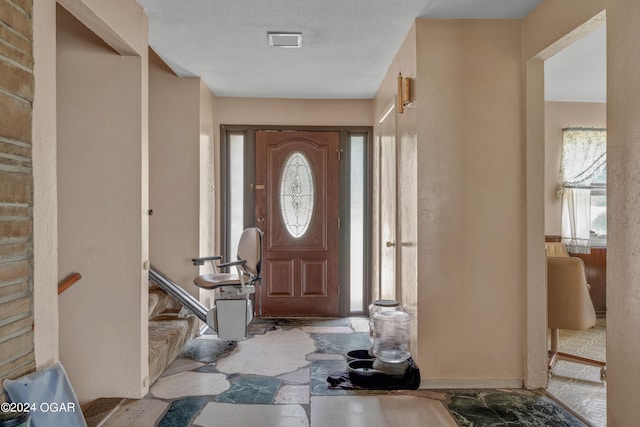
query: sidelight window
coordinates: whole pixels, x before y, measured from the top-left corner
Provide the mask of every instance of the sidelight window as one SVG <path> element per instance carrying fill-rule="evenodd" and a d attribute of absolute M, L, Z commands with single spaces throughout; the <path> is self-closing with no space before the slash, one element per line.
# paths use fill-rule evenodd
<path fill-rule="evenodd" d="M 366 134 L 351 134 L 349 138 L 349 216 L 350 227 L 349 240 L 350 244 L 349 259 L 350 263 L 349 267 L 350 275 L 349 279 L 350 287 L 350 313 L 364 312 L 365 292 L 365 263 L 366 233 L 366 182 L 367 178 L 366 173 L 367 160 L 366 153 Z"/>
<path fill-rule="evenodd" d="M 243 217 L 243 213 L 245 208 L 243 199 L 244 183 L 244 133 L 234 133 L 229 136 L 228 157 L 229 155 L 229 190 L 228 194 L 229 200 L 229 231 L 228 252 L 234 259 L 237 252 L 237 246 L 242 232 L 244 228 Z"/>

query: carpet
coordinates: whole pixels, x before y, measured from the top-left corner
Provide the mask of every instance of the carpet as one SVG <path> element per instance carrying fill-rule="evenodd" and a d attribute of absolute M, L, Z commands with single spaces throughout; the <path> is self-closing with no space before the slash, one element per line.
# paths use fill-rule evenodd
<path fill-rule="evenodd" d="M 561 402 L 586 420 L 595 427 L 606 427 L 606 383 L 600 379 L 600 368 L 592 366 L 560 360 L 556 363 L 552 371 L 552 375 L 549 381 L 547 391 Z M 596 326 L 586 331 L 560 331 L 560 351 L 606 362 L 606 319 L 598 319 Z"/>

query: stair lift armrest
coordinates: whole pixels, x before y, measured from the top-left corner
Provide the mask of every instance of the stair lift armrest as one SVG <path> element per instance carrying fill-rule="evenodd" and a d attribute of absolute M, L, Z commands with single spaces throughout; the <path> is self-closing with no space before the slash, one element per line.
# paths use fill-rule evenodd
<path fill-rule="evenodd" d="M 220 264 L 217 266 L 221 268 L 226 267 L 230 267 L 235 266 L 239 278 L 240 284 L 240 289 L 239 294 L 243 295 L 246 294 L 245 280 L 244 275 L 244 270 L 241 268 L 248 262 L 245 260 L 235 260 L 237 261 L 232 261 Z"/>
<path fill-rule="evenodd" d="M 218 271 L 216 266 L 215 261 L 223 259 L 222 258 L 222 256 L 217 255 L 219 256 L 213 256 L 194 258 L 192 259 L 193 265 L 198 266 L 203 266 L 207 261 L 211 262 L 212 269 L 213 273 L 217 273 Z"/>
<path fill-rule="evenodd" d="M 227 267 L 244 265 L 246 264 L 246 260 L 235 260 L 237 261 L 232 261 L 219 264 L 218 267 L 222 268 Z"/>
<path fill-rule="evenodd" d="M 207 257 L 192 258 L 193 265 L 198 266 L 205 265 L 203 264 L 207 261 L 213 261 L 222 259 L 222 256 L 211 256 Z"/>

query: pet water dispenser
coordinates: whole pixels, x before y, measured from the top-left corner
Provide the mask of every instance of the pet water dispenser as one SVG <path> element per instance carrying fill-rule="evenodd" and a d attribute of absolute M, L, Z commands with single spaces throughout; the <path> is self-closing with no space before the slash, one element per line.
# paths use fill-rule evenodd
<path fill-rule="evenodd" d="M 398 364 L 406 361 L 410 356 L 410 315 L 404 311 L 398 310 L 392 311 L 380 311 L 374 314 L 374 336 L 373 355 L 379 360 L 385 363 L 394 364 Z"/>

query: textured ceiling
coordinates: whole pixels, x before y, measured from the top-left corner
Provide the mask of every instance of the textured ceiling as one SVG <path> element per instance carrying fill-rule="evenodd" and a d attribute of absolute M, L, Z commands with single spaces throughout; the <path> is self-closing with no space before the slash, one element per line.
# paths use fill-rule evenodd
<path fill-rule="evenodd" d="M 137 0 L 149 14 L 150 45 L 179 76 L 199 76 L 219 96 L 294 98 L 372 98 L 415 18 L 520 18 L 526 16 L 541 0 L 180 0 Z M 269 48 L 266 33 L 271 31 L 282 32 L 303 32 L 302 47 L 298 49 Z"/>

